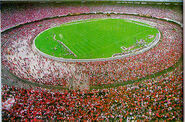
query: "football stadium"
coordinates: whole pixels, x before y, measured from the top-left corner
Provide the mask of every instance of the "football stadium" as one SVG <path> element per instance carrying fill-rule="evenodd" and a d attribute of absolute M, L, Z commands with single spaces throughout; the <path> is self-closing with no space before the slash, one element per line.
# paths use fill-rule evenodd
<path fill-rule="evenodd" d="M 42 1 L 31 0 L 33 1 L 1 1 L 1 103 L 2 109 L 1 111 L 2 121 L 87 121 L 172 121 L 183 121 L 183 18 L 183 0 L 62 0 L 56 1 L 52 0 Z"/>

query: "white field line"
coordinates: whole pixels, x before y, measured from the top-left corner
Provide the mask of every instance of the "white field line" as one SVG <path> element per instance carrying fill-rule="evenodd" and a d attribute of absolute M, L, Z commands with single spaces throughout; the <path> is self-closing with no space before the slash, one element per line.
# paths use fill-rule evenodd
<path fill-rule="evenodd" d="M 58 40 L 55 40 L 60 43 L 64 46 L 64 47 L 68 49 L 68 51 L 72 53 L 76 58 L 78 56 L 73 52 L 62 42 Z"/>
<path fill-rule="evenodd" d="M 148 27 L 153 28 L 152 26 L 147 25 L 135 22 L 131 21 L 131 22 L 136 24 L 139 25 Z"/>
<path fill-rule="evenodd" d="M 56 37 L 55 39 L 56 35 L 55 33 L 53 39 L 56 40 Z"/>
<path fill-rule="evenodd" d="M 90 20 L 92 19 L 86 19 L 85 21 L 83 20 L 76 21 L 63 24 L 65 26 L 66 25 L 70 25 L 82 23 L 90 22 L 104 20 L 108 18 L 103 18 L 105 19 L 102 18 L 100 19 L 96 19 Z"/>

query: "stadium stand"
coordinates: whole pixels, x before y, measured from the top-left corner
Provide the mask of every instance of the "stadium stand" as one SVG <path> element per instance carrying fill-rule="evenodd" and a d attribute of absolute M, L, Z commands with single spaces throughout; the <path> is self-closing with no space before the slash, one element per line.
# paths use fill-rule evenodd
<path fill-rule="evenodd" d="M 142 5 L 143 0 L 138 4 L 132 4 L 139 1 L 134 1 L 130 4 L 123 4 L 122 1 L 114 1 L 120 3 L 100 3 L 85 3 L 88 1 L 83 1 L 83 4 L 72 3 L 24 3 L 11 5 L 11 3 L 6 3 L 2 4 L 1 21 L 1 39 L 2 89 L 2 117 L 3 121 L 24 121 L 53 120 L 80 121 L 87 120 L 106 121 L 110 120 L 114 121 L 131 120 L 142 120 L 146 121 L 155 120 L 182 120 L 183 96 L 182 85 L 183 81 L 182 60 L 182 27 L 178 24 L 182 22 L 182 12 L 181 7 L 166 5 L 157 5 L 151 6 L 147 1 L 147 5 Z M 32 42 L 35 36 L 46 29 L 68 22 L 85 19 L 102 18 L 109 18 L 107 17 L 127 19 L 137 19 L 141 21 L 149 21 L 155 25 L 162 35 L 159 43 L 153 48 L 141 54 L 131 56 L 120 59 L 107 61 L 85 62 L 62 62 L 44 57 L 35 52 L 32 48 Z M 168 21 L 167 19 L 173 20 L 174 22 Z M 108 12 L 111 16 L 106 16 Z"/>

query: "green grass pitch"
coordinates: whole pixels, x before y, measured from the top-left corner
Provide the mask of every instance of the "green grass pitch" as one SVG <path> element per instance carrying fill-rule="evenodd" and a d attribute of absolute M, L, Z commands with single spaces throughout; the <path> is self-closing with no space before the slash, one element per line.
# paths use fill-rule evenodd
<path fill-rule="evenodd" d="M 144 23 L 136 21 L 123 19 L 118 19 L 108 18 L 106 19 L 98 19 L 82 20 L 63 24 L 58 27 L 51 28 L 39 34 L 35 39 L 35 44 L 38 49 L 43 52 L 49 55 L 57 57 L 76 59 L 85 59 L 106 58 L 111 57 L 115 54 L 124 52 L 123 47 L 127 48 L 132 47 L 131 50 L 141 47 L 141 45 L 136 44 L 136 39 L 138 43 L 140 40 L 144 40 L 145 44 L 150 43 L 155 37 L 158 32 L 158 30 Z"/>

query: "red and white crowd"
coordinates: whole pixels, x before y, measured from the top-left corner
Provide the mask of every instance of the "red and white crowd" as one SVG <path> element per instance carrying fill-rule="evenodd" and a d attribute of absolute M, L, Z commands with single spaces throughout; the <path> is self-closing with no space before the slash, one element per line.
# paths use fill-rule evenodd
<path fill-rule="evenodd" d="M 182 12 L 180 8 L 178 9 L 173 9 L 172 7 L 166 6 L 159 6 L 129 5 L 120 4 L 114 5 L 88 5 L 84 4 L 78 5 L 65 5 L 58 4 L 60 5 L 54 4 L 31 4 L 31 3 L 27 5 L 15 6 L 17 5 L 12 5 L 7 7 L 2 5 L 1 20 L 1 30 L 5 30 L 13 26 L 26 23 L 35 21 L 40 20 L 44 18 L 67 15 L 70 13 L 80 13 L 99 12 L 108 12 L 127 13 L 135 13 L 145 15 L 149 15 L 154 17 L 163 18 L 167 18 L 181 22 L 182 22 Z M 12 21 L 7 21 L 7 20 L 11 20 Z"/>
<path fill-rule="evenodd" d="M 150 21 L 161 32 L 162 36 L 160 42 L 153 48 L 141 54 L 136 55 L 110 61 L 84 62 L 61 62 L 41 56 L 32 49 L 32 41 L 36 35 L 46 29 L 59 25 L 63 23 L 81 19 L 100 18 L 108 17 L 105 15 L 94 15 L 83 15 L 49 19 L 28 24 L 1 33 L 1 39 L 2 49 L 1 53 L 2 65 L 15 75 L 22 79 L 41 84 L 66 87 L 70 87 L 74 84 L 79 84 L 87 81 L 90 86 L 119 83 L 136 80 L 162 71 L 171 67 L 182 57 L 182 28 L 175 24 L 155 19 L 124 15 L 111 15 L 111 17 L 127 19 L 137 19 L 141 21 Z M 2 103 L 3 109 L 2 114 L 3 120 L 14 120 L 33 121 L 38 119 L 47 120 L 45 119 L 60 120 L 97 120 L 120 119 L 143 119 L 147 120 L 156 119 L 160 119 L 177 120 L 182 119 L 182 73 L 180 66 L 174 70 L 156 78 L 128 85 L 105 89 L 88 91 L 72 90 L 51 91 L 42 88 L 32 89 L 19 88 L 11 86 L 3 85 L 2 90 Z M 1 17 L 2 19 L 2 31 L 16 25 L 30 22 L 50 17 L 57 16 L 66 15 L 70 13 L 79 13 L 98 12 L 102 11 L 109 12 L 134 13 L 145 14 L 161 18 L 170 18 L 181 22 L 182 17 L 180 13 L 170 9 L 153 7 L 112 5 L 98 6 L 93 5 L 87 6 L 64 6 L 48 5 L 38 6 L 29 4 L 30 6 L 15 7 L 2 9 Z"/>
<path fill-rule="evenodd" d="M 183 65 L 180 65 L 173 71 L 162 75 L 155 78 L 143 81 L 142 83 L 138 82 L 124 86 L 120 86 L 116 88 L 111 88 L 88 91 L 84 90 L 85 91 L 73 90 L 49 91 L 49 90 L 40 88 L 34 89 L 17 88 L 12 86 L 2 85 L 2 117 L 4 121 L 8 120 L 15 121 L 21 121 L 54 120 L 66 120 L 70 121 L 95 120 L 99 121 L 102 120 L 108 121 L 109 120 L 140 120 L 148 121 L 157 119 L 166 120 L 182 120 L 183 114 L 183 97 L 182 85 L 183 81 L 182 72 L 180 69 Z"/>
<path fill-rule="evenodd" d="M 1 25 L 2 25 L 1 30 L 5 30 L 13 26 L 30 22 L 32 22 L 46 18 L 58 16 L 61 16 L 66 15 L 70 13 L 84 13 L 89 12 L 89 8 L 85 6 L 75 5 L 77 6 L 69 5 L 71 6 L 62 5 L 58 6 L 54 4 L 53 5 L 51 4 L 30 4 L 28 5 L 15 6 L 13 5 L 6 7 L 7 6 L 2 6 L 1 21 L 2 22 Z M 11 20 L 12 21 L 7 21 L 7 20 Z"/>

